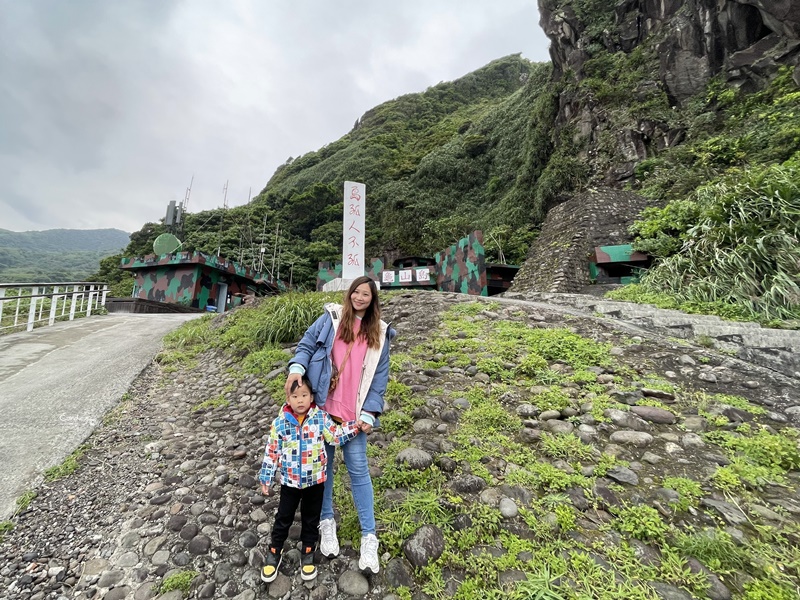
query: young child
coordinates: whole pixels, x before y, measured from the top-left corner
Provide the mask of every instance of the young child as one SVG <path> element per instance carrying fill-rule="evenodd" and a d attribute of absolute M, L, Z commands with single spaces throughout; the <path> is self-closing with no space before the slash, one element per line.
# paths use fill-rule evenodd
<path fill-rule="evenodd" d="M 282 549 L 299 503 L 301 509 L 301 531 L 302 553 L 300 574 L 304 581 L 311 581 L 318 575 L 314 562 L 314 550 L 318 537 L 318 529 L 327 470 L 327 454 L 324 444 L 340 445 L 357 436 L 361 432 L 355 420 L 338 426 L 329 415 L 314 405 L 312 388 L 309 379 L 304 377 L 299 381 L 292 382 L 287 394 L 287 402 L 279 415 L 272 424 L 259 477 L 263 494 L 269 496 L 271 484 L 279 468 L 281 485 L 280 500 L 272 531 L 271 542 L 266 560 L 266 565 L 262 568 L 261 579 L 268 583 L 276 579 L 281 561 Z"/>

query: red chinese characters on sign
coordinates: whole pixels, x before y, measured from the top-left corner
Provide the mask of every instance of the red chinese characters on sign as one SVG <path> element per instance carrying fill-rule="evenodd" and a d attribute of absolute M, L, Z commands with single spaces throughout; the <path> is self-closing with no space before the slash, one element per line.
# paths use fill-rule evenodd
<path fill-rule="evenodd" d="M 365 238 L 365 184 L 347 181 L 344 186 L 343 233 L 343 266 L 342 279 L 353 279 L 364 274 L 363 267 L 366 264 L 363 251 Z"/>

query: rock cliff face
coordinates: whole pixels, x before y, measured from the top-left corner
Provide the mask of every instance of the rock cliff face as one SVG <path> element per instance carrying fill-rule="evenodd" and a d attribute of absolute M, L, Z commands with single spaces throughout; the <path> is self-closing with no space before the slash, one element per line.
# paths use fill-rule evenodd
<path fill-rule="evenodd" d="M 621 0 L 614 9 L 614 26 L 604 31 L 599 42 L 608 50 L 629 52 L 650 38 L 656 41 L 660 62 L 660 78 L 672 103 L 679 104 L 701 89 L 711 77 L 721 74 L 727 79 L 743 86 L 757 87 L 782 64 L 795 65 L 795 80 L 800 81 L 800 4 L 791 0 Z M 581 21 L 572 6 L 550 0 L 540 0 L 540 24 L 552 42 L 551 53 L 556 79 L 569 69 L 581 77 L 583 64 L 589 57 L 589 45 L 598 41 L 589 39 L 586 33 L 588 24 Z"/>
<path fill-rule="evenodd" d="M 652 78 L 644 77 L 622 104 L 633 105 L 663 93 L 670 106 L 679 111 L 716 76 L 748 92 L 761 89 L 783 64 L 794 68 L 794 79 L 800 86 L 800 3 L 789 0 L 621 0 L 614 6 L 604 7 L 597 1 L 539 0 L 542 27 L 550 39 L 554 78 L 565 83 L 555 124 L 556 132 L 570 126 L 576 130 L 572 138 L 590 167 L 595 183 L 618 188 L 631 180 L 636 164 L 662 150 L 683 143 L 686 128 L 667 123 L 663 117 L 639 117 L 628 121 L 611 118 L 608 103 L 579 91 L 581 83 L 589 76 L 584 69 L 585 63 L 604 51 L 629 55 L 636 49 L 645 49 L 653 63 Z"/>
<path fill-rule="evenodd" d="M 605 190 L 600 194 L 580 194 L 549 211 L 539 242 L 531 247 L 528 258 L 514 284 L 513 291 L 578 291 L 588 280 L 585 257 L 594 245 L 628 243 L 627 226 L 651 202 L 626 191 L 624 206 L 618 204 L 616 191 L 634 181 L 635 166 L 646 159 L 655 157 L 687 140 L 687 123 L 692 117 L 692 99 L 704 94 L 708 82 L 715 77 L 748 93 L 762 89 L 783 65 L 794 68 L 794 79 L 800 86 L 800 2 L 789 0 L 624 0 L 604 4 L 601 0 L 539 0 L 542 27 L 550 39 L 554 81 L 561 83 L 554 127 L 554 145 L 564 144 L 584 162 L 590 175 L 590 188 Z"/>

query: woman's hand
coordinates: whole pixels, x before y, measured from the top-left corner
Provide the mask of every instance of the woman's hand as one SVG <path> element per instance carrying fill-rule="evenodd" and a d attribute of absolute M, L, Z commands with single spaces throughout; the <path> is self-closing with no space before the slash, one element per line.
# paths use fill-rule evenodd
<path fill-rule="evenodd" d="M 295 381 L 299 386 L 302 381 L 302 375 L 299 373 L 290 373 L 287 378 L 285 385 L 285 391 L 287 398 L 290 393 L 292 385 Z"/>
<path fill-rule="evenodd" d="M 373 426 L 366 422 L 359 419 L 357 422 L 357 425 L 361 431 L 367 434 L 371 433 Z"/>

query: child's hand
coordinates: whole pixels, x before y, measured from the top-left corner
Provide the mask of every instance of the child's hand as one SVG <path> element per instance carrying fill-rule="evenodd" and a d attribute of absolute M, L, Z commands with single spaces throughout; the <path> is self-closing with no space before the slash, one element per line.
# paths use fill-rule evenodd
<path fill-rule="evenodd" d="M 262 492 L 265 496 L 269 496 L 270 494 L 270 489 L 269 484 L 261 483 Z"/>
<path fill-rule="evenodd" d="M 357 422 L 357 425 L 361 431 L 367 434 L 371 433 L 373 425 L 359 419 Z"/>
<path fill-rule="evenodd" d="M 288 399 L 291 390 L 292 384 L 296 382 L 298 385 L 302 383 L 302 375 L 299 373 L 293 373 L 289 374 L 285 383 L 285 392 Z"/>

